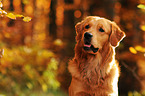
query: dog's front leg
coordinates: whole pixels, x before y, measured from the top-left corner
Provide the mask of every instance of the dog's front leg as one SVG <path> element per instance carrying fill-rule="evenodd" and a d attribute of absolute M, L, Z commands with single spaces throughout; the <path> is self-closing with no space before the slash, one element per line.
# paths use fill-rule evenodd
<path fill-rule="evenodd" d="M 90 94 L 83 92 L 79 92 L 75 93 L 70 87 L 69 89 L 69 96 L 92 96 Z"/>
<path fill-rule="evenodd" d="M 69 88 L 69 96 L 74 96 L 74 92 L 71 86 Z"/>
<path fill-rule="evenodd" d="M 69 96 L 94 96 L 89 94 L 89 89 L 84 89 L 88 86 L 84 85 L 86 84 L 82 82 L 82 81 L 75 78 L 72 78 L 72 79 L 69 89 Z"/>
<path fill-rule="evenodd" d="M 75 96 L 92 96 L 90 94 L 83 92 L 78 92 L 78 94 L 77 92 Z"/>

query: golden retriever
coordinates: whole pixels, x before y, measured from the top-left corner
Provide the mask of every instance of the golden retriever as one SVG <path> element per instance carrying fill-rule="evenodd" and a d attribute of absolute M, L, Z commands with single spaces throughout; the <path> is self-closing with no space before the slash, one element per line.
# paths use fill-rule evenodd
<path fill-rule="evenodd" d="M 75 29 L 76 27 L 76 35 L 77 33 L 76 40 L 77 42 L 75 48 L 75 55 L 73 59 L 74 60 L 70 60 L 68 67 L 69 72 L 71 73 L 72 77 L 71 83 L 69 87 L 69 96 L 118 96 L 118 84 L 119 70 L 119 66 L 117 62 L 115 60 L 115 47 L 117 47 L 120 41 L 125 37 L 125 33 L 122 31 L 120 29 L 115 23 L 107 19 L 95 16 L 88 16 L 82 21 L 76 24 Z"/>

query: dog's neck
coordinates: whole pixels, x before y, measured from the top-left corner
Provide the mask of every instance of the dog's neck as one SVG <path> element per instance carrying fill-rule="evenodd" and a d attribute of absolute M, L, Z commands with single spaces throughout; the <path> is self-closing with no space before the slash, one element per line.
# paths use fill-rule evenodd
<path fill-rule="evenodd" d="M 99 50 L 96 54 L 92 54 L 85 52 L 81 46 L 79 45 L 81 44 L 77 44 L 76 47 L 81 47 L 79 48 L 74 48 L 77 50 L 75 50 L 76 52 L 74 60 L 77 63 L 74 63 L 79 65 L 77 65 L 80 71 L 80 75 L 85 74 L 83 73 L 87 73 L 89 76 L 90 72 L 92 74 L 96 74 L 97 76 L 101 76 L 96 78 L 100 78 L 100 79 L 105 77 L 107 73 L 108 74 L 109 73 L 113 64 L 115 60 L 115 55 L 113 47 L 110 45 L 108 44 L 110 43 L 105 43 L 102 49 Z M 92 80 L 94 77 L 95 76 L 90 76 L 87 78 L 91 78 Z M 96 82 L 100 82 L 98 81 L 93 81 Z M 98 80 L 96 79 L 94 79 L 94 80 Z"/>

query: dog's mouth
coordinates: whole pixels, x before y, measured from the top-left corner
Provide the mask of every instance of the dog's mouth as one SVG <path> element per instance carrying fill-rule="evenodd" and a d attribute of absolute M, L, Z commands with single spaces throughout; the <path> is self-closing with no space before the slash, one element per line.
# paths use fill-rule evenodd
<path fill-rule="evenodd" d="M 95 48 L 93 45 L 89 44 L 84 44 L 84 49 L 85 51 L 89 51 L 92 50 L 95 54 L 99 49 L 100 48 Z"/>

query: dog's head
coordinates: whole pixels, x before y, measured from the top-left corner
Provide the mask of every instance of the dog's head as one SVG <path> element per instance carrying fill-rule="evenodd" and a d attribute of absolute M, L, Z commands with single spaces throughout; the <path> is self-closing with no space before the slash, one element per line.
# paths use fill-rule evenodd
<path fill-rule="evenodd" d="M 122 31 L 120 29 L 117 25 L 116 23 L 110 21 L 110 20 L 103 18 L 102 18 L 95 16 L 89 16 L 87 17 L 82 21 L 76 24 L 76 27 L 75 25 L 77 35 L 76 38 L 77 41 L 81 41 L 82 45 L 82 47 L 86 52 L 96 54 L 98 50 L 102 49 L 103 45 L 107 42 L 110 43 L 110 46 L 116 47 L 118 46 L 120 41 L 125 37 L 125 33 Z"/>

